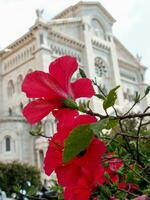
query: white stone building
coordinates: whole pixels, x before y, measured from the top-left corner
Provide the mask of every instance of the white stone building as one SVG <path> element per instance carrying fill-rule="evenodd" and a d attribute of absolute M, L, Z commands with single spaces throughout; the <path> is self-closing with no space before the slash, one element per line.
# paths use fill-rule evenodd
<path fill-rule="evenodd" d="M 144 78 L 144 74 L 146 69 L 123 45 L 113 34 L 112 30 L 115 20 L 99 2 L 80 2 L 66 9 L 49 21 L 45 21 L 42 17 L 42 11 L 37 10 L 37 19 L 34 25 L 30 28 L 28 32 L 4 49 L 0 51 L 0 161 L 9 162 L 15 160 L 32 164 L 37 165 L 41 168 L 43 159 L 47 146 L 47 140 L 43 138 L 38 138 L 36 139 L 29 135 L 29 129 L 31 128 L 23 118 L 21 112 L 22 107 L 29 101 L 22 92 L 20 87 L 23 79 L 27 73 L 36 70 L 41 70 L 48 71 L 49 63 L 56 58 L 63 55 L 68 55 L 75 56 L 78 60 L 79 64 L 86 72 L 90 78 L 97 77 L 97 80 L 104 84 L 108 90 L 117 85 L 121 85 L 121 89 L 119 91 L 119 97 L 118 106 L 133 104 L 132 100 L 135 93 L 137 91 L 142 93 L 145 87 Z M 55 126 L 54 119 L 50 118 L 44 121 L 44 129 L 48 135 L 54 134 Z M 147 104 L 145 99 L 137 109 L 142 110 Z M 95 100 L 94 106 L 96 109 L 101 105 Z"/>

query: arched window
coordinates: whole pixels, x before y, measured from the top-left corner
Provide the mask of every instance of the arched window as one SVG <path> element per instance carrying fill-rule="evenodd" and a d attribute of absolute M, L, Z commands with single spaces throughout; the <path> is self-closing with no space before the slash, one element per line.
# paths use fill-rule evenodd
<path fill-rule="evenodd" d="M 7 152 L 11 151 L 11 137 L 9 136 L 8 135 L 5 139 L 5 148 Z"/>
<path fill-rule="evenodd" d="M 105 33 L 103 28 L 100 22 L 96 19 L 92 19 L 92 21 L 93 31 L 95 35 L 104 39 Z"/>
<path fill-rule="evenodd" d="M 40 44 L 44 44 L 44 35 L 41 33 L 39 36 Z"/>
<path fill-rule="evenodd" d="M 30 53 L 32 56 L 32 47 L 30 47 Z"/>
<path fill-rule="evenodd" d="M 8 97 L 12 97 L 15 91 L 15 88 L 12 80 L 11 79 L 8 83 L 7 90 Z"/>
<path fill-rule="evenodd" d="M 17 64 L 18 60 L 17 55 L 15 58 Z"/>
<path fill-rule="evenodd" d="M 40 169 L 43 170 L 43 164 L 44 158 L 44 154 L 43 150 L 41 150 L 39 151 L 40 165 Z"/>
<path fill-rule="evenodd" d="M 20 55 L 18 55 L 18 62 L 20 62 Z"/>
<path fill-rule="evenodd" d="M 99 57 L 96 57 L 95 60 L 95 72 L 98 77 L 105 77 L 107 73 L 107 70 L 106 65 L 103 59 Z"/>
<path fill-rule="evenodd" d="M 23 104 L 24 103 L 20 102 L 20 110 L 24 109 L 23 108 Z"/>
<path fill-rule="evenodd" d="M 12 107 L 11 109 L 9 106 L 8 111 L 9 116 L 12 116 Z"/>
<path fill-rule="evenodd" d="M 26 51 L 24 51 L 24 59 L 26 59 Z"/>
<path fill-rule="evenodd" d="M 28 48 L 27 51 L 27 57 L 29 57 L 30 53 Z"/>
<path fill-rule="evenodd" d="M 33 44 L 32 51 L 35 51 L 35 46 Z"/>
<path fill-rule="evenodd" d="M 7 71 L 7 63 L 5 63 L 4 66 L 4 70 Z"/>
<path fill-rule="evenodd" d="M 23 51 L 21 54 L 21 60 L 24 60 Z"/>
<path fill-rule="evenodd" d="M 19 93 L 21 92 L 21 86 L 23 79 L 22 75 L 18 75 L 17 80 L 17 85 L 16 86 L 18 94 Z"/>

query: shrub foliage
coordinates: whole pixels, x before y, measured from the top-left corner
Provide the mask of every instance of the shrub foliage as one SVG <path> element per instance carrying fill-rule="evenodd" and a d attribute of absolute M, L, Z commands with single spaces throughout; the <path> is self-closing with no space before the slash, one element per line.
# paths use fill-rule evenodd
<path fill-rule="evenodd" d="M 12 162 L 14 163 L 0 163 L 0 188 L 4 191 L 5 191 L 8 196 L 9 196 L 13 193 L 17 193 L 19 191 L 17 190 L 23 189 L 27 191 L 30 184 L 30 188 L 35 191 L 39 189 L 41 185 L 40 177 L 40 173 L 36 167 L 30 166 L 26 164 L 21 164 L 17 162 Z"/>

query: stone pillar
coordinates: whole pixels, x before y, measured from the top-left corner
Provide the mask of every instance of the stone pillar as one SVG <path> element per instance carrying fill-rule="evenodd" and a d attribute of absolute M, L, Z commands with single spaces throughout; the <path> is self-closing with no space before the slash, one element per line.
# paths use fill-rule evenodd
<path fill-rule="evenodd" d="M 49 68 L 49 63 L 52 61 L 51 52 L 48 36 L 48 26 L 47 28 L 46 24 L 39 22 L 39 24 L 35 24 L 35 26 L 31 28 L 34 30 L 34 34 L 36 39 L 37 48 L 36 53 L 35 52 L 37 67 L 38 65 L 40 70 L 45 70 L 43 71 L 48 72 Z M 36 26 L 36 30 L 35 28 Z"/>
<path fill-rule="evenodd" d="M 85 61 L 85 63 L 83 63 L 84 67 L 85 67 L 85 71 L 88 77 L 89 78 L 94 80 L 95 76 L 95 70 L 94 55 L 92 43 L 92 34 L 90 28 L 90 23 L 89 25 L 90 19 L 91 18 L 87 16 L 82 18 L 83 20 L 83 38 L 85 46 L 84 52 L 83 53 L 83 57 Z M 90 107 L 96 112 L 102 112 L 103 109 L 102 108 L 101 102 L 96 98 L 94 98 L 91 100 Z"/>
<path fill-rule="evenodd" d="M 3 112 L 2 108 L 3 110 L 3 104 L 2 91 L 2 76 L 0 74 L 0 105 L 1 103 L 0 110 L 0 116 L 1 116 Z"/>
<path fill-rule="evenodd" d="M 85 61 L 84 66 L 85 64 L 85 69 L 87 73 L 89 78 L 94 79 L 95 74 L 94 67 L 94 55 L 92 45 L 90 27 L 89 23 L 90 19 L 88 16 L 82 18 L 83 20 L 83 38 L 85 46 L 84 53 L 83 51 L 83 56 Z"/>
<path fill-rule="evenodd" d="M 2 63 L 0 59 L 0 106 L 1 104 L 0 109 L 0 116 L 1 116 L 3 112 L 2 108 L 3 110 L 3 100 L 2 95 L 3 97 L 2 92 Z"/>
<path fill-rule="evenodd" d="M 116 48 L 113 38 L 113 36 L 111 36 L 110 49 L 111 59 L 112 61 L 111 65 L 112 63 L 112 77 L 110 77 L 112 81 L 112 87 L 114 87 L 118 85 L 120 85 L 120 89 L 119 87 L 117 94 L 118 94 L 118 102 L 119 106 L 122 106 L 123 104 L 123 91 L 121 86 L 121 84 L 122 86 L 120 73 L 118 61 Z"/>

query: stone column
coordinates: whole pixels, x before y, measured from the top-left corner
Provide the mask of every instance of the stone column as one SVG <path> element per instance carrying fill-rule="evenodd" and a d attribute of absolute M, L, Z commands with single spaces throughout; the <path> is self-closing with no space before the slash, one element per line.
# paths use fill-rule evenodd
<path fill-rule="evenodd" d="M 0 105 L 1 103 L 0 110 L 0 116 L 1 116 L 3 112 L 2 108 L 3 110 L 3 105 L 2 92 L 2 76 L 0 74 Z"/>
<path fill-rule="evenodd" d="M 1 116 L 3 112 L 2 108 L 3 110 L 3 100 L 2 95 L 3 97 L 2 92 L 2 63 L 0 59 L 0 106 L 1 104 L 0 109 L 0 116 Z"/>
<path fill-rule="evenodd" d="M 118 60 L 117 55 L 116 47 L 114 41 L 113 36 L 111 36 L 110 49 L 111 58 L 112 62 L 112 78 L 111 76 L 112 83 L 112 87 L 114 87 L 118 85 L 122 86 L 120 85 L 122 85 L 121 80 L 121 78 L 120 73 Z M 121 86 L 118 90 L 117 95 L 118 93 L 118 102 L 119 106 L 122 106 L 123 104 L 123 91 Z"/>
<path fill-rule="evenodd" d="M 31 28 L 31 29 L 33 32 L 36 39 L 36 48 L 37 48 L 35 52 L 35 56 L 36 62 L 37 67 L 39 67 L 39 70 L 45 70 L 43 71 L 48 72 L 49 64 L 50 63 L 52 59 L 51 56 L 51 51 L 48 36 L 48 28 L 46 24 L 47 23 L 39 22 L 32 27 Z"/>
<path fill-rule="evenodd" d="M 90 23 L 89 25 L 90 19 L 91 18 L 87 16 L 82 18 L 83 20 L 83 38 L 85 46 L 84 52 L 83 53 L 83 57 L 85 61 L 83 64 L 85 68 L 85 71 L 87 75 L 89 78 L 94 80 L 95 76 L 95 68 L 94 55 L 92 43 L 92 34 L 90 28 Z M 93 98 L 91 101 L 90 106 L 93 110 L 98 112 L 102 112 L 102 108 L 101 103 L 97 98 Z"/>
<path fill-rule="evenodd" d="M 90 19 L 88 16 L 82 18 L 83 20 L 83 38 L 85 46 L 84 53 L 83 51 L 83 55 L 85 62 L 86 63 L 83 63 L 85 67 L 85 69 L 87 73 L 89 78 L 94 79 L 95 74 L 94 69 L 94 55 L 92 45 L 90 27 L 89 23 Z"/>

